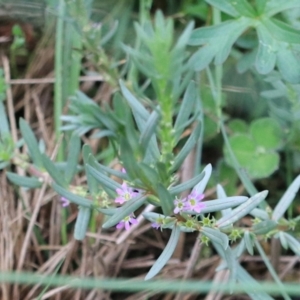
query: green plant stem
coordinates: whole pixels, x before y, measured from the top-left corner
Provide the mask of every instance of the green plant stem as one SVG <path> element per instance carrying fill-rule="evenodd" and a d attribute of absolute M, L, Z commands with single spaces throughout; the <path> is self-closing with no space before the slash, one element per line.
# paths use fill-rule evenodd
<path fill-rule="evenodd" d="M 55 137 L 58 142 L 61 132 L 61 124 L 62 126 L 61 118 L 63 107 L 63 49 L 64 27 L 64 18 L 66 10 L 65 0 L 59 0 L 58 7 L 58 13 L 56 27 L 55 57 L 55 74 L 54 97 L 54 117 Z M 61 236 L 62 244 L 66 245 L 67 241 L 67 226 L 66 222 L 67 218 L 67 210 L 62 209 L 61 212 L 62 221 L 61 226 Z M 64 157 L 64 149 L 63 144 L 58 148 L 57 161 L 63 161 Z"/>
<path fill-rule="evenodd" d="M 285 300 L 291 300 L 291 299 L 284 289 L 284 286 L 277 274 L 269 260 L 259 242 L 256 238 L 255 240 L 255 245 L 260 255 L 268 269 L 275 282 L 276 282 L 280 289 L 281 293 L 281 294 Z"/>
<path fill-rule="evenodd" d="M 54 117 L 55 135 L 57 142 L 61 133 L 60 130 L 62 122 L 61 121 L 61 117 L 63 106 L 63 88 L 62 90 L 63 84 L 63 48 L 64 18 L 66 11 L 65 0 L 59 0 L 58 7 L 58 14 L 56 28 L 55 56 L 55 82 L 54 89 L 55 93 L 54 98 Z M 63 147 L 60 147 L 58 152 L 57 159 L 62 162 L 63 159 Z"/>

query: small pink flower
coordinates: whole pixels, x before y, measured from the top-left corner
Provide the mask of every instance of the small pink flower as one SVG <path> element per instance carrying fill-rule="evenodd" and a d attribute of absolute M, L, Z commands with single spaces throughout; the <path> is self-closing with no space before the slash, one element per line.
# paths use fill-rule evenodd
<path fill-rule="evenodd" d="M 62 204 L 62 207 L 67 207 L 70 203 L 70 201 L 64 197 L 61 197 L 60 200 Z"/>
<path fill-rule="evenodd" d="M 122 187 L 123 188 L 117 188 L 116 191 L 118 195 L 118 196 L 115 200 L 116 203 L 122 204 L 135 197 L 138 196 L 139 193 L 132 188 L 128 186 L 127 186 L 126 182 L 123 182 Z"/>
<path fill-rule="evenodd" d="M 129 215 L 131 216 L 126 216 L 123 220 L 118 223 L 116 227 L 118 229 L 123 229 L 125 226 L 125 230 L 129 230 L 131 225 L 137 224 L 138 222 L 133 215 Z"/>
<path fill-rule="evenodd" d="M 201 211 L 205 206 L 205 204 L 201 202 L 204 198 L 204 194 L 200 194 L 195 191 L 192 191 L 184 200 L 185 203 L 184 208 L 185 211 L 191 210 L 197 212 L 195 213 L 200 213 Z"/>
<path fill-rule="evenodd" d="M 183 211 L 185 207 L 185 199 L 175 199 L 174 202 L 175 207 L 174 212 L 176 214 L 177 214 Z"/>
<path fill-rule="evenodd" d="M 159 229 L 160 228 L 162 224 L 160 224 L 156 222 L 155 222 L 151 224 L 151 227 L 157 229 Z"/>

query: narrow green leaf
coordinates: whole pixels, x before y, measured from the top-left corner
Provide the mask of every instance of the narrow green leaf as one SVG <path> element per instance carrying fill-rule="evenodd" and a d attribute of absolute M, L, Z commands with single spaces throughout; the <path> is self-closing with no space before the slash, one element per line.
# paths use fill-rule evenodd
<path fill-rule="evenodd" d="M 278 223 L 272 220 L 266 220 L 261 222 L 260 222 L 256 224 L 252 227 L 253 231 L 256 235 L 261 235 L 269 233 L 272 230 L 276 228 L 277 224 Z"/>
<path fill-rule="evenodd" d="M 266 3 L 270 1 L 267 0 L 255 0 L 256 6 L 257 11 L 259 15 L 263 13 L 268 13 L 265 11 L 266 5 Z"/>
<path fill-rule="evenodd" d="M 174 199 L 167 189 L 160 183 L 158 183 L 157 188 L 157 193 L 160 200 L 161 205 L 164 215 L 167 216 L 171 215 L 174 208 L 174 204 L 173 203 Z"/>
<path fill-rule="evenodd" d="M 23 118 L 20 118 L 20 119 L 19 123 L 21 132 L 24 139 L 28 148 L 29 153 L 32 160 L 37 167 L 42 168 L 43 166 L 43 161 L 42 156 L 39 149 L 37 141 L 30 127 L 27 123 Z"/>
<path fill-rule="evenodd" d="M 69 183 L 70 183 L 75 175 L 77 170 L 78 160 L 79 158 L 81 145 L 79 136 L 77 134 L 73 133 L 70 140 L 69 147 L 69 151 L 67 159 L 67 163 L 65 171 L 65 178 L 68 184 Z"/>
<path fill-rule="evenodd" d="M 0 134 L 2 137 L 8 134 L 10 134 L 9 124 L 8 121 L 4 106 L 2 101 L 0 99 Z"/>
<path fill-rule="evenodd" d="M 256 300 L 275 300 L 265 292 L 261 291 L 261 286 L 258 282 L 258 281 L 253 278 L 240 264 L 237 264 L 237 277 L 240 283 L 253 286 L 253 288 L 248 290 L 247 293 L 251 299 Z M 256 292 L 257 289 L 260 289 L 261 292 Z"/>
<path fill-rule="evenodd" d="M 86 144 L 82 147 L 82 152 L 84 163 L 87 178 L 87 182 L 90 194 L 93 195 L 97 194 L 99 192 L 98 183 L 95 178 L 91 175 L 87 168 L 89 158 L 92 156 L 92 150 L 90 146 Z"/>
<path fill-rule="evenodd" d="M 131 215 L 134 211 L 141 207 L 145 202 L 147 198 L 146 196 L 142 195 L 139 196 L 132 199 L 131 199 L 118 209 L 116 213 L 109 218 L 102 226 L 102 228 L 109 228 L 116 225 L 118 223 L 122 220 L 127 216 Z"/>
<path fill-rule="evenodd" d="M 244 233 L 243 239 L 245 243 L 246 248 L 249 254 L 252 255 L 254 254 L 253 248 L 254 246 L 254 238 L 252 233 L 250 233 L 247 229 Z"/>
<path fill-rule="evenodd" d="M 81 196 L 77 195 L 74 194 L 68 191 L 59 185 L 55 183 L 52 183 L 52 188 L 60 195 L 64 197 L 68 200 L 80 206 L 83 206 L 88 208 L 92 208 L 93 206 L 93 202 Z"/>
<path fill-rule="evenodd" d="M 205 205 L 205 207 L 201 209 L 201 214 L 209 213 L 218 211 L 223 210 L 229 208 L 235 207 L 242 204 L 246 202 L 249 198 L 244 196 L 231 196 L 233 197 L 228 197 L 223 199 L 211 200 L 203 202 Z M 192 213 L 193 215 L 196 213 L 187 211 L 187 213 Z"/>
<path fill-rule="evenodd" d="M 111 179 L 95 168 L 89 164 L 87 164 L 86 167 L 88 171 L 94 178 L 104 186 L 114 191 L 116 191 L 117 188 L 121 188 L 121 185 L 115 181 Z M 89 163 L 91 163 L 90 160 Z"/>
<path fill-rule="evenodd" d="M 195 22 L 193 21 L 191 21 L 186 27 L 185 29 L 178 39 L 176 45 L 175 44 L 174 50 L 183 48 L 187 45 L 191 35 L 192 31 L 194 27 Z"/>
<path fill-rule="evenodd" d="M 209 164 L 203 169 L 202 173 L 204 173 L 204 177 L 192 190 L 197 192 L 197 194 L 202 194 L 204 191 L 207 185 L 210 178 L 212 172 L 212 168 L 211 164 Z"/>
<path fill-rule="evenodd" d="M 284 215 L 286 211 L 290 206 L 296 195 L 300 187 L 300 175 L 298 175 L 294 181 L 293 181 L 275 207 L 272 215 L 272 219 L 275 221 L 277 221 Z"/>
<path fill-rule="evenodd" d="M 144 122 L 149 118 L 149 113 L 146 109 L 128 89 L 122 80 L 119 81 L 119 82 L 121 90 L 123 94 L 123 95 L 128 102 L 132 109 L 136 117 L 137 114 L 140 118 L 139 119 Z"/>
<path fill-rule="evenodd" d="M 219 184 L 217 186 L 217 195 L 218 199 L 227 198 L 226 192 L 225 191 L 223 187 Z M 223 217 L 224 216 L 230 214 L 232 210 L 231 208 L 226 208 L 221 211 Z"/>
<path fill-rule="evenodd" d="M 183 147 L 175 158 L 172 167 L 172 172 L 174 172 L 179 168 L 186 157 L 190 152 L 193 148 L 197 142 L 200 136 L 201 130 L 201 126 L 200 122 L 199 122 L 194 129 L 192 133 Z"/>
<path fill-rule="evenodd" d="M 53 180 L 58 184 L 65 187 L 68 185 L 65 179 L 62 175 L 58 168 L 55 165 L 46 154 L 42 154 L 42 162 L 45 168 Z"/>
<path fill-rule="evenodd" d="M 191 81 L 187 88 L 183 98 L 183 100 L 180 106 L 180 109 L 175 122 L 174 128 L 175 132 L 176 140 L 179 140 L 180 136 L 181 136 L 184 129 L 180 126 L 188 120 L 194 109 L 194 106 L 195 102 L 198 98 L 198 94 L 195 83 Z"/>
<path fill-rule="evenodd" d="M 269 219 L 269 215 L 268 214 L 265 210 L 257 208 L 254 208 L 249 214 L 253 216 L 262 220 L 267 220 Z"/>
<path fill-rule="evenodd" d="M 230 215 L 222 217 L 222 218 L 217 221 L 218 228 L 219 227 L 225 227 L 230 225 L 234 223 L 249 213 L 253 209 L 261 202 L 265 199 L 268 193 L 268 191 L 265 191 L 258 193 L 250 198 L 244 203 L 242 204 L 238 207 L 234 209 Z"/>
<path fill-rule="evenodd" d="M 160 271 L 166 264 L 171 257 L 177 245 L 180 235 L 180 230 L 178 226 L 174 226 L 169 240 L 168 243 L 161 254 L 148 273 L 145 278 L 145 280 L 148 280 L 152 278 L 157 275 Z"/>
<path fill-rule="evenodd" d="M 205 176 L 205 172 L 203 170 L 203 172 L 191 179 L 185 182 L 170 188 L 169 190 L 170 194 L 175 195 L 187 190 L 195 186 L 199 181 L 203 180 L 204 176 Z"/>
<path fill-rule="evenodd" d="M 212 228 L 206 227 L 202 227 L 201 230 L 202 233 L 206 236 L 212 241 L 222 246 L 224 250 L 226 250 L 228 246 L 229 240 L 227 235 L 223 233 L 218 230 Z"/>
<path fill-rule="evenodd" d="M 300 242 L 299 240 L 295 238 L 291 235 L 287 233 L 283 233 L 284 236 L 290 249 L 297 255 L 300 256 Z"/>
<path fill-rule="evenodd" d="M 142 132 L 141 131 L 140 139 L 139 141 L 143 148 L 143 149 L 147 149 L 147 148 L 152 137 L 154 135 L 160 119 L 160 116 L 158 112 L 157 111 L 153 111 L 150 115 Z"/>
<path fill-rule="evenodd" d="M 284 249 L 288 249 L 288 244 L 285 234 L 286 233 L 281 231 L 277 234 L 280 240 L 280 242 L 282 246 Z"/>
<path fill-rule="evenodd" d="M 33 177 L 29 177 L 21 176 L 17 174 L 10 172 L 6 172 L 6 174 L 9 180 L 16 185 L 28 188 L 37 188 L 41 187 L 43 181 L 41 178 L 41 180 L 37 178 Z"/>
<path fill-rule="evenodd" d="M 88 227 L 92 210 L 89 208 L 81 206 L 79 206 L 79 210 L 75 225 L 74 232 L 74 238 L 77 240 L 83 240 L 86 234 Z"/>

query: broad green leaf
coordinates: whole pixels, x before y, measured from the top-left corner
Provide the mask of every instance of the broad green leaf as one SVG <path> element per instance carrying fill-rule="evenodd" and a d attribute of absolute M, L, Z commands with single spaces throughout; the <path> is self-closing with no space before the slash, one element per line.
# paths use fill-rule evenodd
<path fill-rule="evenodd" d="M 92 208 L 93 206 L 93 202 L 81 196 L 77 195 L 74 194 L 68 191 L 59 185 L 55 183 L 52 183 L 52 188 L 60 195 L 64 197 L 68 200 L 80 206 L 83 206 L 88 208 Z"/>
<path fill-rule="evenodd" d="M 283 42 L 291 44 L 300 44 L 300 34 L 299 30 L 290 25 L 279 20 L 274 18 L 270 19 L 265 17 L 262 21 L 263 24 L 269 31 L 272 34 L 273 38 L 281 42 Z"/>
<path fill-rule="evenodd" d="M 252 255 L 254 254 L 253 248 L 254 244 L 254 237 L 252 233 L 250 233 L 247 229 L 244 233 L 243 240 L 245 242 L 245 246 L 249 254 Z"/>
<path fill-rule="evenodd" d="M 211 164 L 209 164 L 203 169 L 202 173 L 204 173 L 204 177 L 192 190 L 197 192 L 197 194 L 202 194 L 204 191 L 210 178 L 212 172 L 212 168 Z"/>
<path fill-rule="evenodd" d="M 263 235 L 268 233 L 272 230 L 276 228 L 277 224 L 278 223 L 272 220 L 266 220 L 256 224 L 252 227 L 253 231 L 256 235 Z"/>
<path fill-rule="evenodd" d="M 203 179 L 205 175 L 205 174 L 204 170 L 203 172 L 191 179 L 185 182 L 170 188 L 169 190 L 170 194 L 175 195 L 187 190 L 193 187 Z"/>
<path fill-rule="evenodd" d="M 228 128 L 234 133 L 247 133 L 248 129 L 247 123 L 243 120 L 239 119 L 232 119 L 232 120 L 228 122 Z"/>
<path fill-rule="evenodd" d="M 222 210 L 229 208 L 235 207 L 247 201 L 250 198 L 243 196 L 231 196 L 233 197 L 228 197 L 223 199 L 211 200 L 203 202 L 205 205 L 205 207 L 201 209 L 201 214 L 214 212 Z M 195 215 L 195 212 L 190 211 L 192 212 L 187 211 L 187 213 L 191 213 L 191 214 Z"/>
<path fill-rule="evenodd" d="M 175 172 L 181 165 L 184 160 L 196 144 L 200 136 L 201 130 L 201 126 L 202 126 L 200 122 L 198 122 L 198 123 L 189 137 L 187 141 L 183 147 L 174 159 L 174 162 L 172 166 L 172 172 Z"/>
<path fill-rule="evenodd" d="M 219 244 L 219 245 L 223 247 L 224 250 L 226 250 L 228 246 L 229 240 L 227 235 L 223 233 L 218 230 L 212 228 L 206 227 L 202 227 L 201 230 L 202 234 L 203 234 L 206 236 L 212 241 Z"/>
<path fill-rule="evenodd" d="M 91 214 L 92 210 L 89 208 L 81 206 L 79 206 L 79 209 L 75 225 L 74 232 L 74 238 L 77 240 L 83 240 L 86 234 L 88 227 Z"/>
<path fill-rule="evenodd" d="M 121 188 L 121 185 L 117 182 L 105 175 L 100 171 L 96 169 L 96 165 L 91 162 L 93 161 L 89 160 L 89 164 L 87 165 L 86 166 L 87 169 L 94 178 L 104 186 L 114 191 L 118 188 Z"/>
<path fill-rule="evenodd" d="M 277 41 L 274 39 L 269 31 L 263 24 L 259 24 L 256 28 L 259 40 L 259 44 L 255 63 L 256 70 L 261 74 L 267 74 L 273 70 L 275 66 L 276 60 L 277 45 Z"/>
<path fill-rule="evenodd" d="M 232 211 L 230 215 L 227 215 L 223 217 L 217 221 L 217 226 L 221 228 L 222 227 L 226 227 L 234 223 L 243 217 L 248 214 L 265 199 L 268 193 L 268 191 L 265 191 L 258 193 L 250 198 L 245 202 L 233 210 Z"/>
<path fill-rule="evenodd" d="M 118 209 L 116 213 L 109 218 L 102 226 L 104 228 L 109 228 L 116 225 L 118 223 L 122 220 L 127 216 L 131 215 L 134 211 L 141 207 L 145 202 L 147 198 L 146 196 L 142 195 L 140 195 L 126 202 L 123 206 Z"/>
<path fill-rule="evenodd" d="M 6 174 L 9 180 L 16 185 L 28 188 L 37 188 L 41 187 L 43 181 L 41 178 L 41 180 L 37 178 L 33 177 L 20 176 L 20 175 L 10 172 L 6 172 Z"/>
<path fill-rule="evenodd" d="M 29 153 L 31 158 L 34 163 L 34 165 L 40 168 L 44 167 L 43 166 L 43 161 L 42 156 L 39 149 L 37 141 L 30 127 L 24 119 L 20 118 L 20 119 L 19 123 L 21 132 L 24 139 L 28 148 Z"/>
<path fill-rule="evenodd" d="M 238 73 L 244 74 L 242 73 L 244 73 L 252 67 L 255 63 L 256 58 L 257 54 L 257 49 L 258 48 L 254 49 L 254 50 L 244 54 L 239 60 L 237 65 L 237 69 Z"/>
<path fill-rule="evenodd" d="M 269 1 L 267 0 L 255 0 L 256 5 L 256 9 L 259 15 L 263 13 L 264 11 L 265 13 L 266 3 Z"/>
<path fill-rule="evenodd" d="M 163 212 L 165 216 L 171 215 L 174 208 L 174 204 L 173 203 L 174 199 L 167 189 L 160 183 L 157 186 L 157 192 Z"/>
<path fill-rule="evenodd" d="M 269 0 L 266 5 L 265 12 L 265 14 L 269 17 L 274 15 L 285 10 L 292 9 L 299 7 L 300 7 L 300 2 L 297 0 L 288 0 L 290 1 L 282 0 Z M 259 1 L 261 0 L 257 0 Z"/>
<path fill-rule="evenodd" d="M 278 52 L 277 55 L 277 65 L 282 75 L 285 80 L 291 83 L 296 84 L 300 83 L 300 61 L 294 54 L 291 49 L 285 48 L 286 47 L 281 47 Z"/>
<path fill-rule="evenodd" d="M 69 145 L 69 150 L 68 152 L 67 163 L 65 171 L 65 178 L 68 183 L 70 183 L 75 175 L 76 174 L 79 156 L 80 154 L 81 144 L 79 136 L 74 133 L 73 132 Z"/>
<path fill-rule="evenodd" d="M 238 0 L 240 1 L 233 0 L 229 0 L 229 2 L 240 15 L 252 18 L 255 18 L 256 16 L 256 12 L 254 9 L 247 0 Z"/>
<path fill-rule="evenodd" d="M 231 33 L 229 34 L 225 37 L 221 37 L 217 40 L 220 44 L 220 48 L 218 52 L 216 53 L 215 62 L 216 65 L 221 64 L 225 63 L 224 62 L 228 57 L 231 51 L 233 45 L 241 34 L 252 24 L 252 20 L 250 19 L 245 18 L 241 17 L 233 23 L 234 27 L 232 29 Z"/>
<path fill-rule="evenodd" d="M 235 8 L 231 5 L 229 1 L 211 0 L 206 0 L 207 3 L 211 4 L 211 5 L 216 7 L 227 14 L 232 16 L 234 17 L 238 17 L 240 15 Z"/>
<path fill-rule="evenodd" d="M 177 245 L 180 235 L 180 230 L 178 226 L 174 226 L 169 240 L 161 255 L 160 256 L 154 264 L 148 273 L 145 278 L 145 280 L 148 280 L 152 278 L 160 272 L 160 271 L 166 264 L 171 257 Z"/>
<path fill-rule="evenodd" d="M 297 255 L 300 256 L 300 243 L 299 239 L 294 238 L 293 236 L 287 233 L 283 233 L 284 236 L 290 249 Z"/>
<path fill-rule="evenodd" d="M 279 201 L 274 209 L 272 216 L 272 218 L 274 221 L 278 221 L 285 213 L 290 206 L 292 202 L 295 198 L 296 194 L 297 194 L 300 187 L 300 175 L 296 177 L 296 178 L 291 184 L 286 191 L 282 197 Z"/>
<path fill-rule="evenodd" d="M 189 62 L 190 67 L 194 69 L 196 71 L 200 71 L 206 68 L 212 61 L 219 48 L 219 45 L 211 44 L 202 47 L 193 54 L 190 59 Z"/>
<path fill-rule="evenodd" d="M 250 132 L 254 140 L 259 147 L 263 147 L 266 149 L 277 149 L 281 147 L 283 140 L 282 128 L 278 122 L 275 119 L 271 118 L 261 118 L 252 122 L 250 126 Z"/>
<path fill-rule="evenodd" d="M 200 45 L 204 45 L 213 40 L 218 39 L 222 37 L 230 35 L 235 27 L 236 21 L 231 20 L 229 21 L 225 21 L 220 24 L 212 26 L 203 27 L 195 29 L 192 33 L 189 41 L 189 45 L 193 45 L 195 46 Z"/>
<path fill-rule="evenodd" d="M 229 142 L 233 152 L 237 160 L 241 167 L 245 168 L 250 177 L 255 178 L 262 178 L 267 177 L 275 171 L 276 171 L 279 165 L 279 154 L 273 151 L 269 151 L 262 146 L 258 145 L 251 136 L 246 135 L 242 134 L 237 134 L 229 138 Z M 229 150 L 225 146 L 224 153 L 226 161 L 229 165 L 234 167 L 234 161 L 233 163 Z M 273 137 L 268 137 L 271 139 Z"/>
<path fill-rule="evenodd" d="M 68 185 L 65 179 L 60 171 L 50 159 L 47 155 L 43 154 L 42 155 L 42 162 L 45 168 L 53 180 L 58 184 L 64 187 L 67 187 Z"/>

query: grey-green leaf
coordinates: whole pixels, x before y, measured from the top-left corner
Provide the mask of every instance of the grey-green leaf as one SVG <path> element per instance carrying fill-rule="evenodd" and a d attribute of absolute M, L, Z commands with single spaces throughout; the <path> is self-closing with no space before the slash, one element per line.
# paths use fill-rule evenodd
<path fill-rule="evenodd" d="M 260 203 L 265 199 L 268 193 L 268 191 L 265 191 L 258 193 L 253 196 L 246 201 L 246 202 L 242 204 L 238 207 L 233 210 L 232 210 L 231 214 L 223 217 L 217 221 L 217 222 L 218 227 L 225 227 L 230 225 L 234 223 L 249 213 Z"/>
<path fill-rule="evenodd" d="M 202 227 L 201 230 L 201 232 L 211 240 L 220 245 L 226 250 L 228 246 L 229 240 L 227 235 L 223 233 L 218 230 L 212 228 L 206 227 Z"/>
<path fill-rule="evenodd" d="M 261 222 L 260 222 L 256 224 L 252 227 L 253 231 L 256 235 L 261 235 L 269 233 L 272 230 L 276 228 L 277 224 L 278 223 L 272 220 L 266 220 Z"/>
<path fill-rule="evenodd" d="M 148 280 L 152 278 L 160 272 L 160 271 L 166 264 L 171 257 L 177 245 L 180 235 L 180 230 L 178 226 L 174 226 L 169 240 L 161 255 L 160 256 L 154 264 L 148 273 L 145 278 L 145 280 Z"/>
<path fill-rule="evenodd" d="M 91 214 L 92 210 L 89 208 L 80 206 L 79 209 L 78 215 L 76 221 L 74 231 L 74 238 L 77 240 L 83 240 L 86 234 L 88 227 Z"/>
<path fill-rule="evenodd" d="M 52 183 L 52 188 L 60 195 L 64 197 L 68 200 L 80 206 L 91 208 L 93 207 L 93 202 L 81 196 L 77 195 L 74 194 L 68 191 L 59 185 L 55 183 Z"/>
<path fill-rule="evenodd" d="M 278 221 L 284 214 L 291 204 L 294 199 L 295 199 L 296 194 L 298 191 L 300 187 L 300 175 L 296 177 L 296 178 L 291 184 L 288 188 L 287 190 L 277 204 L 274 210 L 272 215 L 272 219 L 275 221 Z"/>
<path fill-rule="evenodd" d="M 146 196 L 142 195 L 139 196 L 132 199 L 131 199 L 118 209 L 116 213 L 109 218 L 102 226 L 104 228 L 109 228 L 115 225 L 125 218 L 125 217 L 130 215 L 136 210 L 144 204 L 147 198 Z"/>
<path fill-rule="evenodd" d="M 37 167 L 42 168 L 43 166 L 43 161 L 42 156 L 39 149 L 37 141 L 30 127 L 27 123 L 23 118 L 21 118 L 19 123 L 21 132 L 24 139 L 28 148 L 29 153 L 32 160 Z"/>
<path fill-rule="evenodd" d="M 78 160 L 79 158 L 81 145 L 79 136 L 75 133 L 73 133 L 70 140 L 68 153 L 66 169 L 65 170 L 65 178 L 68 183 L 70 183 L 75 175 L 77 170 Z"/>
<path fill-rule="evenodd" d="M 41 187 L 43 181 L 38 179 L 39 178 L 31 177 L 21 176 L 17 174 L 10 172 L 6 172 L 6 174 L 9 180 L 16 185 L 28 188 L 37 188 Z"/>

